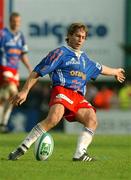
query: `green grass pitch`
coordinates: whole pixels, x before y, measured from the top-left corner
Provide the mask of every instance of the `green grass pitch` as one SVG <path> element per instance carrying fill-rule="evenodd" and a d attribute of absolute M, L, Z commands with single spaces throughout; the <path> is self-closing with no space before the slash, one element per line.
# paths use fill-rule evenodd
<path fill-rule="evenodd" d="M 0 180 L 47 180 L 45 179 L 52 180 L 127 180 L 131 179 L 131 135 L 96 135 L 92 144 L 89 149 L 89 154 L 95 156 L 99 161 L 91 162 L 72 162 L 72 156 L 74 152 L 76 144 L 77 135 L 69 135 L 62 133 L 58 133 L 50 132 L 54 139 L 55 147 L 52 156 L 46 161 L 39 161 L 35 160 L 33 153 L 33 146 L 20 160 L 16 161 L 8 161 L 7 157 L 10 151 L 12 151 L 22 140 L 27 135 L 23 133 L 1 134 L 0 137 Z"/>

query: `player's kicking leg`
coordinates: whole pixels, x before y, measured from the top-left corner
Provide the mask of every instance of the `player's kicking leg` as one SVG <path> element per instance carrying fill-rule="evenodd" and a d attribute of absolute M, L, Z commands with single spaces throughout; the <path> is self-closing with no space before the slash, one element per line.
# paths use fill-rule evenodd
<path fill-rule="evenodd" d="M 51 107 L 49 113 L 46 119 L 37 124 L 31 131 L 20 145 L 17 149 L 9 154 L 8 159 L 9 160 L 16 160 L 20 158 L 21 156 L 25 154 L 25 153 L 30 147 L 41 135 L 47 131 L 48 131 L 52 128 L 60 121 L 63 116 L 64 112 L 64 106 L 60 104 L 56 104 L 52 106 Z"/>
<path fill-rule="evenodd" d="M 37 124 L 31 131 L 25 139 L 16 150 L 10 153 L 8 157 L 8 160 L 16 160 L 20 158 L 20 157 L 26 153 L 26 152 L 30 147 L 37 139 L 37 138 L 45 132 L 41 127 L 40 124 Z"/>

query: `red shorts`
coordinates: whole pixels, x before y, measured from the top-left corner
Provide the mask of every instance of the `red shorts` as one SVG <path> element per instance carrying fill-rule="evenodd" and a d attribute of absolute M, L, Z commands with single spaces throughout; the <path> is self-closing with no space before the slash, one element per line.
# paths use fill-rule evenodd
<path fill-rule="evenodd" d="M 75 116 L 77 112 L 80 108 L 92 108 L 95 112 L 95 108 L 80 94 L 70 89 L 65 88 L 61 86 L 55 86 L 52 90 L 51 95 L 51 99 L 49 103 L 49 106 L 51 106 L 55 104 L 63 104 L 65 108 L 64 118 L 69 121 L 71 122 L 75 121 Z"/>
<path fill-rule="evenodd" d="M 19 84 L 19 75 L 17 70 L 6 66 L 0 66 L 0 86 L 4 85 L 5 84 L 12 83 L 16 84 L 17 87 Z"/>

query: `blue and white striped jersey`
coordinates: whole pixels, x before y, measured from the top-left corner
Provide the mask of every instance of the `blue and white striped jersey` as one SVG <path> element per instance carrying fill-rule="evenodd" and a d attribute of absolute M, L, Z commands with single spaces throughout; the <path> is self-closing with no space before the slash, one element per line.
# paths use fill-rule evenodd
<path fill-rule="evenodd" d="M 23 36 L 22 32 L 19 32 L 15 34 L 12 33 L 9 29 L 5 28 L 0 31 L 0 66 L 4 66 L 15 69 L 17 70 L 19 65 L 19 61 L 21 60 L 21 57 L 23 53 L 27 53 L 28 51 L 27 45 L 25 41 L 24 34 Z"/>
<path fill-rule="evenodd" d="M 96 79 L 99 74 L 101 73 L 102 67 L 100 64 L 93 61 L 89 59 L 86 53 L 82 52 L 78 53 L 74 51 L 70 48 L 65 46 L 62 46 L 50 52 L 47 56 L 43 58 L 39 64 L 34 68 L 34 71 L 38 73 L 41 77 L 49 73 L 52 83 L 53 86 L 63 86 L 71 89 L 81 93 L 82 93 L 84 96 L 85 92 L 86 83 L 92 79 Z"/>

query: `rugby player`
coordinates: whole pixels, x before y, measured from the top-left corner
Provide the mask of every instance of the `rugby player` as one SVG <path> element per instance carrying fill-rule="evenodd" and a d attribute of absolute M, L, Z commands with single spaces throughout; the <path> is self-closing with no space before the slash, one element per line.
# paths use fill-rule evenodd
<path fill-rule="evenodd" d="M 88 31 L 87 26 L 81 23 L 72 23 L 68 29 L 66 39 L 67 45 L 59 47 L 52 51 L 45 57 L 39 63 L 34 69 L 25 83 L 21 91 L 16 95 L 11 98 L 10 102 L 14 105 L 21 105 L 26 99 L 29 92 L 32 87 L 38 80 L 40 76 L 42 77 L 49 73 L 52 83 L 52 87 L 51 96 L 49 104 L 50 108 L 48 116 L 36 125 L 22 142 L 14 151 L 9 154 L 8 159 L 13 160 L 19 159 L 30 147 L 37 139 L 41 135 L 51 129 L 59 123 L 63 116 L 68 122 L 77 121 L 83 124 L 83 130 L 80 135 L 77 145 L 76 150 L 73 156 L 73 161 L 87 161 L 89 162 L 94 160 L 94 158 L 89 156 L 88 152 L 88 148 L 92 141 L 98 123 L 94 107 L 85 99 L 84 94 L 85 96 L 86 85 L 91 79 L 95 80 L 100 74 L 108 76 L 114 76 L 118 81 L 122 83 L 125 79 L 124 73 L 124 69 L 120 68 L 111 68 L 94 61 L 90 59 L 86 53 L 81 50 L 82 46 L 84 43 L 88 35 Z"/>

